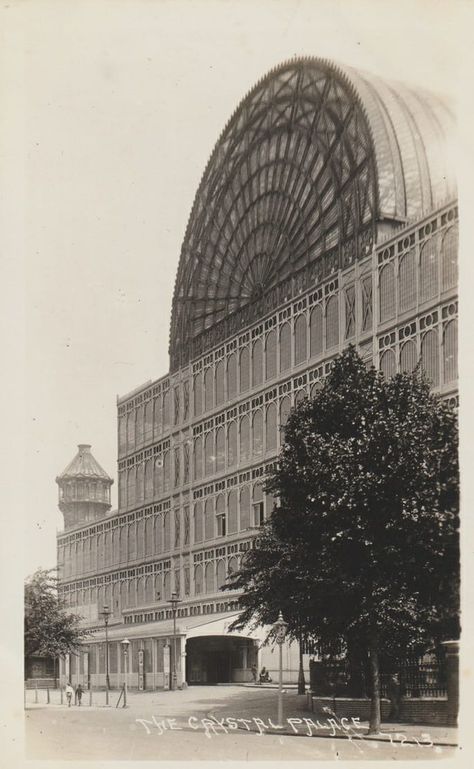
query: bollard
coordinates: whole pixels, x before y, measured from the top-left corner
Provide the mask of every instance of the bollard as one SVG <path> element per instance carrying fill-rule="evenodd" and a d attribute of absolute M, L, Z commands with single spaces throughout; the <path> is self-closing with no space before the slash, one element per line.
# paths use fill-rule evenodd
<path fill-rule="evenodd" d="M 63 705 L 63 689 L 61 685 L 60 690 L 60 704 Z"/>
<path fill-rule="evenodd" d="M 47 689 L 47 704 L 50 704 L 50 691 L 48 686 Z"/>
<path fill-rule="evenodd" d="M 93 705 L 92 704 L 92 685 L 89 690 L 89 706 Z"/>
<path fill-rule="evenodd" d="M 35 681 L 35 702 L 37 705 L 38 701 L 38 692 L 37 681 Z"/>

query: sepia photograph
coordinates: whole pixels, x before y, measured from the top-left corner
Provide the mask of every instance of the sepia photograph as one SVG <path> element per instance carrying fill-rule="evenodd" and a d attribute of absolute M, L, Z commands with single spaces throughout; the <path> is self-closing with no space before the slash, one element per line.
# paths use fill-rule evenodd
<path fill-rule="evenodd" d="M 14 721 L 22 740 L 6 739 L 6 749 L 18 763 L 193 762 L 399 761 L 461 759 L 463 746 L 460 659 L 467 627 L 461 607 L 458 326 L 459 230 L 467 209 L 458 209 L 460 94 L 467 30 L 472 18 L 466 2 L 375 2 L 184 0 L 115 0 L 78 3 L 40 0 L 3 6 L 5 111 L 0 136 L 12 141 L 6 164 L 19 172 L 11 188 L 24 251 L 11 259 L 22 299 L 14 308 L 24 343 L 16 393 L 25 427 L 12 480 L 10 511 L 15 540 L 4 539 L 3 559 L 19 577 L 5 639 L 5 688 L 14 692 Z"/>

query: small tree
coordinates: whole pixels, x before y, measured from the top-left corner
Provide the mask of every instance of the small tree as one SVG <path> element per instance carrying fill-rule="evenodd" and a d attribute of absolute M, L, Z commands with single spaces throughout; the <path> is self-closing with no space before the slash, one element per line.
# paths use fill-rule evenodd
<path fill-rule="evenodd" d="M 289 416 L 277 470 L 269 479 L 266 487 L 279 501 L 239 571 L 234 574 L 227 587 L 244 590 L 241 601 L 245 611 L 233 625 L 274 622 L 280 607 L 285 613 L 290 636 L 298 640 L 302 634 L 317 639 L 329 648 L 343 643 L 369 658 L 371 677 L 371 733 L 380 729 L 380 654 L 406 652 L 421 648 L 436 636 L 458 633 L 458 484 L 456 415 L 430 391 L 429 384 L 420 372 L 397 375 L 387 382 L 373 367 L 368 370 L 352 346 L 337 359 L 316 398 L 302 401 Z"/>
<path fill-rule="evenodd" d="M 25 661 L 33 655 L 38 654 L 57 658 L 76 651 L 82 641 L 88 634 L 87 630 L 80 627 L 81 617 L 68 611 L 57 590 L 57 579 L 54 575 L 55 569 L 39 569 L 25 581 L 24 610 L 24 649 Z"/>

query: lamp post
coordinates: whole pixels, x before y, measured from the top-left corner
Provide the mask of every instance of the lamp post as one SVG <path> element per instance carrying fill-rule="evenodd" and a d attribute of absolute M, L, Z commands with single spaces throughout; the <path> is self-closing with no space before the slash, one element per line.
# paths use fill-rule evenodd
<path fill-rule="evenodd" d="M 128 649 L 130 645 L 130 641 L 126 638 L 121 641 L 121 643 L 124 655 L 124 665 L 125 669 L 124 684 L 124 703 L 123 707 L 126 707 L 127 703 L 127 686 L 128 680 L 127 682 L 128 676 Z"/>
<path fill-rule="evenodd" d="M 111 612 L 108 605 L 103 605 L 103 611 L 99 614 L 104 617 L 105 630 L 105 634 L 106 668 L 106 704 L 109 705 L 109 691 L 110 687 L 109 672 L 109 660 L 108 637 L 108 625 L 109 619 Z"/>
<path fill-rule="evenodd" d="M 283 701 L 282 696 L 283 692 L 282 687 L 282 648 L 285 638 L 288 624 L 283 619 L 282 613 L 280 610 L 278 618 L 273 627 L 276 635 L 276 641 L 279 647 L 279 677 L 278 700 L 278 725 L 283 727 Z"/>
<path fill-rule="evenodd" d="M 181 601 L 177 594 L 178 593 L 173 592 L 171 596 L 171 601 L 173 616 L 173 655 L 172 676 L 171 689 L 176 691 L 177 687 L 177 682 L 176 659 L 176 618 L 177 606 Z"/>

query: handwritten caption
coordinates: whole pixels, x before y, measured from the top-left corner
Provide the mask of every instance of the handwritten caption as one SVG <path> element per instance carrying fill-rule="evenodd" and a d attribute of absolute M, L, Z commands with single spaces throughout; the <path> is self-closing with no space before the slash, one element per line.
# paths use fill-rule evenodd
<path fill-rule="evenodd" d="M 266 734 L 279 734 L 283 731 L 287 733 L 310 737 L 317 736 L 343 736 L 350 740 L 355 739 L 362 740 L 367 739 L 366 726 L 362 725 L 358 717 L 345 718 L 329 717 L 321 721 L 308 718 L 287 718 L 284 725 L 275 724 L 270 718 L 265 719 L 257 717 L 249 718 L 226 717 L 220 718 L 213 716 L 200 718 L 193 716 L 179 720 L 175 718 L 161 718 L 152 715 L 150 719 L 139 718 L 135 719 L 137 723 L 142 725 L 147 735 L 155 734 L 159 736 L 171 731 L 201 731 L 208 739 L 224 734 L 228 734 L 240 729 L 252 732 L 257 736 L 262 736 Z M 429 734 L 422 733 L 419 738 L 396 732 L 379 732 L 378 737 L 387 737 L 392 744 L 400 746 L 406 745 L 432 747 L 433 743 Z"/>

